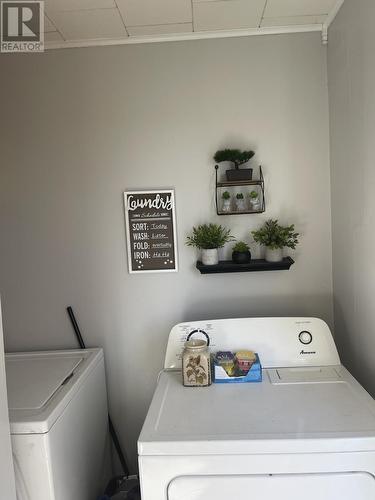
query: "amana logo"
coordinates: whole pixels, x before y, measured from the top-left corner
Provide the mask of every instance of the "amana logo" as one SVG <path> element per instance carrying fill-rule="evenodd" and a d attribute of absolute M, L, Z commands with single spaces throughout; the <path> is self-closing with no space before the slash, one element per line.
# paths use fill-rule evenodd
<path fill-rule="evenodd" d="M 309 355 L 316 354 L 316 351 L 306 351 L 302 349 L 300 353 L 302 355 Z"/>

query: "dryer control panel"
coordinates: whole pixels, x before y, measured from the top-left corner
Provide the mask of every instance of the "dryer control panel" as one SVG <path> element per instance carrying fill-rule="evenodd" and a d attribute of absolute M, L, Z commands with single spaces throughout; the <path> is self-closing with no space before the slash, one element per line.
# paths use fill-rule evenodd
<path fill-rule="evenodd" d="M 331 331 L 326 323 L 322 320 L 317 318 L 284 317 L 282 318 L 242 318 L 234 319 L 210 320 L 181 323 L 173 327 L 169 336 L 164 368 L 181 368 L 181 355 L 185 342 L 190 338 L 200 338 L 207 341 L 212 351 L 227 350 L 233 351 L 247 349 L 258 352 L 263 368 L 269 368 L 340 365 L 340 361 Z"/>

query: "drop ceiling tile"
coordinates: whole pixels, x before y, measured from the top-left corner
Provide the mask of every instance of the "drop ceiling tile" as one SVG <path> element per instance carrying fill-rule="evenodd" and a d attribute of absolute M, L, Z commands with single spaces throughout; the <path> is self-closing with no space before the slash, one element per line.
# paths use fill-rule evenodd
<path fill-rule="evenodd" d="M 197 2 L 193 4 L 194 24 L 195 31 L 212 30 L 237 29 L 244 28 L 255 28 L 259 26 L 265 3 L 265 0 L 221 0 L 217 1 Z"/>
<path fill-rule="evenodd" d="M 192 22 L 191 0 L 117 0 L 117 4 L 126 25 L 127 26 L 161 25 L 164 24 L 175 24 Z"/>
<path fill-rule="evenodd" d="M 45 32 L 49 32 L 56 31 L 56 28 L 47 16 L 44 16 L 44 30 Z"/>
<path fill-rule="evenodd" d="M 127 29 L 129 36 L 140 36 L 155 35 L 164 34 L 187 33 L 193 32 L 192 23 L 181 23 L 179 24 L 153 25 L 143 26 L 127 26 Z"/>
<path fill-rule="evenodd" d="M 116 8 L 115 0 L 45 0 L 45 11 L 57 11 L 80 10 L 89 9 L 89 10 L 105 8 Z"/>
<path fill-rule="evenodd" d="M 262 20 L 261 27 L 289 26 L 298 25 L 304 25 L 323 24 L 326 19 L 326 14 L 321 16 L 297 16 L 287 17 L 289 16 L 274 18 L 265 18 Z"/>
<path fill-rule="evenodd" d="M 45 37 L 44 38 L 45 42 L 63 42 L 64 40 L 60 33 L 56 31 L 54 32 L 49 32 L 45 33 Z"/>
<path fill-rule="evenodd" d="M 292 16 L 321 15 L 328 14 L 333 8 L 336 3 L 336 0 L 268 0 L 263 17 L 271 17 L 275 18 L 277 17 Z"/>
<path fill-rule="evenodd" d="M 126 37 L 127 33 L 124 26 L 120 15 L 117 9 L 97 9 L 93 10 L 71 11 L 53 13 L 52 20 L 58 29 L 66 40 L 94 39 L 101 38 L 113 38 Z"/>

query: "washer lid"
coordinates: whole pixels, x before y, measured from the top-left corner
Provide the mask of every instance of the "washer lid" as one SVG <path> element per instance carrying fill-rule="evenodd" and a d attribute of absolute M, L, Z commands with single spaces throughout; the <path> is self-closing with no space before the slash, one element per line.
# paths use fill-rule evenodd
<path fill-rule="evenodd" d="M 87 350 L 52 351 L 6 354 L 5 359 L 9 406 L 9 415 L 11 434 L 38 434 L 47 433 L 63 413 L 68 404 L 72 401 L 95 367 L 103 357 L 102 349 L 85 349 Z"/>
<path fill-rule="evenodd" d="M 84 357 L 79 353 L 70 355 L 42 357 L 38 356 L 8 358 L 6 364 L 8 396 L 8 404 L 10 410 L 32 410 L 41 409 L 73 372 L 76 367 L 83 361 Z"/>

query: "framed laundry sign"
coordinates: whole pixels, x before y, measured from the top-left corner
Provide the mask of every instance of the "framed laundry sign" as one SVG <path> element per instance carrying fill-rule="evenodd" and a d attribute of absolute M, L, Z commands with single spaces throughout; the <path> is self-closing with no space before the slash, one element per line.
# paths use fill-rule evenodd
<path fill-rule="evenodd" d="M 178 271 L 177 254 L 174 190 L 153 190 L 151 191 L 124 191 L 125 216 L 129 273 L 174 272 Z"/>

